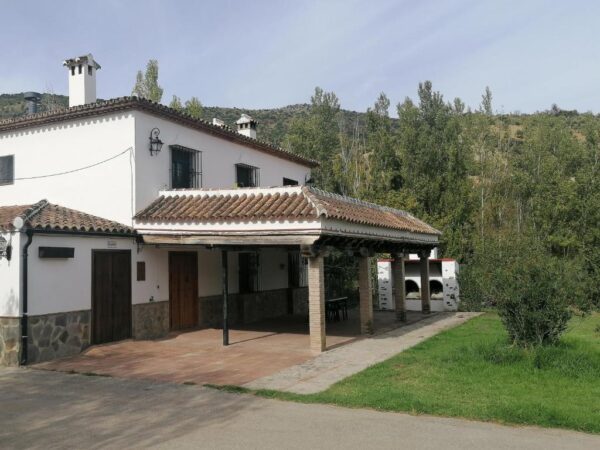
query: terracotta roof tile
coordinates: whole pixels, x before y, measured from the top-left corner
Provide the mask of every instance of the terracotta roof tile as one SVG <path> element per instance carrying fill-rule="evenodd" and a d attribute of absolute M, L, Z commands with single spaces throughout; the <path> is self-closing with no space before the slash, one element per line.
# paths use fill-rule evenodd
<path fill-rule="evenodd" d="M 20 217 L 24 222 L 24 226 L 31 229 L 40 230 L 68 231 L 94 233 L 103 233 L 119 235 L 134 235 L 134 230 L 130 227 L 113 221 L 72 209 L 50 203 L 44 200 L 31 205 L 11 206 L 0 206 L 0 229 L 9 231 L 14 230 L 13 222 L 15 218 Z"/>
<path fill-rule="evenodd" d="M 245 222 L 265 220 L 273 221 L 290 220 L 315 220 L 321 217 L 351 223 L 418 233 L 437 235 L 442 233 L 406 212 L 330 193 L 309 187 L 291 186 L 280 188 L 254 188 L 240 189 L 234 192 L 230 190 L 167 191 L 134 217 L 138 223 L 147 223 L 202 222 L 207 223 L 240 221 Z"/>

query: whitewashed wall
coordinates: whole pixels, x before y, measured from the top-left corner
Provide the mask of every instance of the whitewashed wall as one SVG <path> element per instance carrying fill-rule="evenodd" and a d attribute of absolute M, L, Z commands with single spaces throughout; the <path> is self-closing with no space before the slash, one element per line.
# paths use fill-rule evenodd
<path fill-rule="evenodd" d="M 260 265 L 261 287 L 262 290 L 271 290 L 284 288 L 288 287 L 288 255 L 286 251 L 281 249 L 272 249 L 266 248 L 261 250 L 260 255 Z"/>
<path fill-rule="evenodd" d="M 20 265 L 20 255 L 21 241 L 19 233 L 0 233 L 2 237 L 12 244 L 13 247 L 11 260 L 9 261 L 5 258 L 0 258 L 0 317 L 19 317 L 21 308 L 20 303 L 21 292 L 20 289 L 20 278 L 21 274 Z"/>
<path fill-rule="evenodd" d="M 134 120 L 131 112 L 71 121 L 23 130 L 0 133 L 0 156 L 15 154 L 14 164 L 15 178 L 31 177 L 58 173 L 90 165 L 111 157 L 135 145 L 134 134 Z M 0 185 L 0 205 L 25 204 L 34 203 L 42 199 L 126 224 L 132 224 L 132 170 L 130 155 L 126 153 L 113 160 L 92 168 L 66 175 L 30 180 L 17 180 L 13 185 Z"/>
<path fill-rule="evenodd" d="M 135 111 L 136 142 L 136 211 L 145 207 L 158 196 L 159 190 L 170 188 L 170 152 L 169 145 L 179 145 L 194 149 L 202 152 L 202 188 L 235 188 L 235 164 L 242 163 L 260 168 L 260 183 L 261 187 L 272 186 L 282 186 L 283 177 L 294 179 L 303 184 L 310 171 L 307 167 L 239 144 L 198 131 L 146 113 Z M 150 131 L 155 127 L 160 128 L 160 138 L 164 144 L 161 152 L 157 155 L 151 156 L 148 148 Z"/>
<path fill-rule="evenodd" d="M 169 282 L 168 259 L 168 252 L 149 246 L 140 246 L 139 251 L 137 250 L 132 252 L 132 262 L 134 274 L 132 281 L 132 303 L 137 304 L 146 303 L 152 301 L 164 301 L 169 299 Z M 144 281 L 137 281 L 136 277 L 138 260 L 145 262 L 146 270 L 146 276 Z"/>
<path fill-rule="evenodd" d="M 132 263 L 131 271 L 132 289 L 132 303 L 136 304 L 169 300 L 168 249 L 143 246 L 139 248 L 132 238 L 41 235 L 35 234 L 29 250 L 29 288 L 28 307 L 30 315 L 38 315 L 91 309 L 92 250 L 118 249 L 131 251 Z M 14 247 L 13 256 L 10 262 L 5 259 L 0 260 L 0 317 L 18 317 L 20 313 L 20 278 L 19 249 L 23 239 L 19 243 L 19 234 L 13 234 L 12 241 Z M 221 251 L 193 248 L 198 253 L 198 293 L 200 297 L 221 294 Z M 287 253 L 280 249 L 261 249 L 260 272 L 262 290 L 278 289 L 287 287 Z M 74 247 L 75 251 L 75 258 L 40 259 L 38 255 L 40 246 Z M 229 293 L 238 293 L 238 252 L 229 252 Z M 144 261 L 146 265 L 146 278 L 143 282 L 136 279 L 136 265 L 137 261 Z M 182 248 L 172 249 L 182 251 Z"/>
<path fill-rule="evenodd" d="M 287 252 L 281 249 L 272 249 L 264 248 L 260 250 L 260 265 L 259 269 L 260 285 L 262 291 L 284 288 L 288 287 L 287 256 Z M 198 288 L 199 297 L 218 295 L 222 294 L 221 261 L 221 250 L 216 250 L 200 249 L 198 252 L 198 275 L 199 279 Z M 228 252 L 228 283 L 229 293 L 239 293 L 239 265 L 238 252 Z"/>
<path fill-rule="evenodd" d="M 29 248 L 28 275 L 29 280 L 28 301 L 28 309 L 29 315 L 35 315 L 91 309 L 92 263 L 92 249 L 102 250 L 111 249 L 131 250 L 132 260 L 132 284 L 133 298 L 136 298 L 135 264 L 136 256 L 136 245 L 133 239 L 126 238 L 82 237 L 68 236 L 34 235 L 32 243 Z M 41 259 L 38 256 L 40 246 L 75 247 L 75 258 Z"/>
<path fill-rule="evenodd" d="M 260 167 L 260 186 L 280 186 L 284 177 L 295 179 L 302 185 L 311 170 L 302 165 L 138 111 L 120 113 L 9 132 L 0 133 L 0 156 L 15 155 L 15 178 L 23 178 L 54 174 L 91 165 L 111 157 L 131 147 L 135 160 L 127 153 L 101 165 L 74 173 L 53 177 L 15 181 L 13 185 L 0 185 L 0 205 L 35 203 L 44 198 L 51 202 L 130 225 L 134 213 L 146 206 L 157 197 L 159 189 L 170 188 L 170 145 L 177 144 L 202 151 L 202 186 L 209 188 L 230 188 L 235 186 L 235 163 L 243 163 Z M 148 137 L 153 126 L 161 130 L 160 138 L 164 143 L 162 153 L 150 157 Z"/>

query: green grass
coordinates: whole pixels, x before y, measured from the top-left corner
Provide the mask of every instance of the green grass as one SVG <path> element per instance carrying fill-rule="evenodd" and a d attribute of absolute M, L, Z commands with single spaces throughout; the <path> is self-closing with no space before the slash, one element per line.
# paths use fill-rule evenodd
<path fill-rule="evenodd" d="M 340 406 L 458 417 L 515 424 L 532 424 L 547 427 L 558 427 L 600 433 L 600 314 L 572 320 L 569 330 L 558 346 L 526 350 L 508 346 L 506 334 L 497 316 L 487 313 L 461 326 L 442 333 L 386 361 L 369 368 L 336 384 L 326 391 L 313 395 L 299 395 L 270 391 L 257 391 L 256 394 L 267 397 L 306 402 L 335 404 Z"/>

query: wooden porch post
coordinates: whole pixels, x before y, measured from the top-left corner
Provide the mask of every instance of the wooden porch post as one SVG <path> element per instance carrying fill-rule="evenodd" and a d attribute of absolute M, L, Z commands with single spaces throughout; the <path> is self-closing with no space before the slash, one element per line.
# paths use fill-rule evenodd
<path fill-rule="evenodd" d="M 430 297 L 429 274 L 429 260 L 430 250 L 423 250 L 419 252 L 420 264 L 421 286 L 420 292 L 421 294 L 422 314 L 428 314 L 431 312 L 430 307 Z"/>
<path fill-rule="evenodd" d="M 359 304 L 360 316 L 361 334 L 369 334 L 373 333 L 373 305 L 371 293 L 371 283 L 369 261 L 369 256 L 358 256 L 359 294 Z"/>
<path fill-rule="evenodd" d="M 326 347 L 325 312 L 325 297 L 324 274 L 324 257 L 321 255 L 308 257 L 308 263 L 309 317 L 310 346 L 312 351 L 319 353 L 324 351 Z"/>
<path fill-rule="evenodd" d="M 223 345 L 225 346 L 229 345 L 229 339 L 228 316 L 228 253 L 226 250 L 222 250 L 221 256 L 222 262 L 222 288 L 223 306 L 222 304 L 223 312 Z"/>
<path fill-rule="evenodd" d="M 391 265 L 393 281 L 393 292 L 395 305 L 396 319 L 405 323 L 407 319 L 406 315 L 405 296 L 405 275 L 404 254 L 400 252 L 393 254 L 393 259 Z"/>

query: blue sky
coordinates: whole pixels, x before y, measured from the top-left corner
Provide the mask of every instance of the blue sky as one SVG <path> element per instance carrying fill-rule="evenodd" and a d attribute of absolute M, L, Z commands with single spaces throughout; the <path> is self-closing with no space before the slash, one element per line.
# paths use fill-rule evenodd
<path fill-rule="evenodd" d="M 429 79 L 448 101 L 457 96 L 475 108 L 487 84 L 492 88 L 495 110 L 530 112 L 549 108 L 553 102 L 565 109 L 600 112 L 600 1 L 509 1 L 399 1 L 377 0 L 212 1 L 154 0 L 18 1 L 0 0 L 0 93 L 34 90 L 67 94 L 67 75 L 61 60 L 91 52 L 103 67 L 98 73 L 98 96 L 105 99 L 130 94 L 137 70 L 144 67 L 149 58 L 158 59 L 165 104 L 175 93 L 184 100 L 195 95 L 206 105 L 266 108 L 308 101 L 315 85 L 337 93 L 344 108 L 364 111 L 383 90 L 395 105 L 407 96 L 415 98 L 418 82 Z"/>

